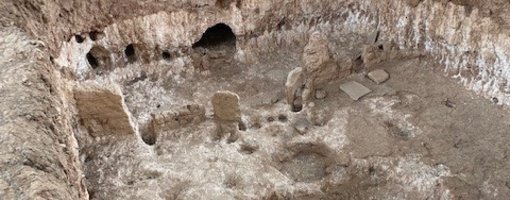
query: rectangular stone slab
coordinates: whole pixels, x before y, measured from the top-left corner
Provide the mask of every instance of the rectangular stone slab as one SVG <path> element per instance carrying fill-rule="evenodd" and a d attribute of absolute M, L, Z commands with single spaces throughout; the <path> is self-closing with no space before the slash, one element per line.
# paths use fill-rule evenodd
<path fill-rule="evenodd" d="M 354 100 L 358 100 L 362 97 L 372 92 L 370 89 L 359 83 L 354 81 L 350 81 L 352 82 L 343 83 L 345 84 L 340 85 L 340 89 L 344 92 Z"/>

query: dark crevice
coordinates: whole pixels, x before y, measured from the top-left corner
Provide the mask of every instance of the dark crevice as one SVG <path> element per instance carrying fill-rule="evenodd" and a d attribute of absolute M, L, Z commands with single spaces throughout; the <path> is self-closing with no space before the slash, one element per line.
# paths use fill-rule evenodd
<path fill-rule="evenodd" d="M 171 54 L 167 51 L 163 51 L 162 54 L 162 58 L 165 60 L 170 60 L 171 58 Z"/>
<path fill-rule="evenodd" d="M 95 46 L 86 54 L 86 58 L 91 68 L 96 69 L 100 68 L 102 70 L 107 70 L 113 68 L 112 63 L 109 51 L 103 47 L 99 46 Z"/>
<path fill-rule="evenodd" d="M 153 131 L 146 131 L 142 133 L 142 138 L 143 142 L 147 144 L 147 145 L 151 145 L 151 146 L 155 144 L 157 140 L 157 134 Z"/>
<path fill-rule="evenodd" d="M 86 54 L 86 57 L 88 62 L 93 69 L 97 69 L 99 67 L 99 63 L 97 59 L 98 58 L 96 58 L 92 55 L 93 54 L 89 52 L 89 53 Z"/>
<path fill-rule="evenodd" d="M 245 123 L 241 120 L 242 121 L 239 121 L 238 125 L 238 129 L 241 131 L 246 131 L 247 129 L 247 127 Z"/>
<path fill-rule="evenodd" d="M 136 57 L 136 52 L 135 48 L 133 44 L 130 44 L 125 48 L 124 53 L 125 55 L 128 60 L 128 62 L 135 62 L 137 60 Z"/>
<path fill-rule="evenodd" d="M 83 36 L 79 35 L 75 35 L 75 39 L 77 43 L 83 43 L 85 39 Z"/>
<path fill-rule="evenodd" d="M 104 33 L 99 31 L 91 31 L 89 34 L 89 36 L 92 41 L 96 41 L 100 39 L 104 36 Z"/>
<path fill-rule="evenodd" d="M 288 121 L 288 117 L 286 115 L 282 114 L 281 113 L 278 117 L 278 120 L 281 122 L 287 122 Z"/>
<path fill-rule="evenodd" d="M 302 97 L 300 96 L 298 96 L 294 101 L 292 105 L 292 107 L 291 111 L 294 112 L 300 112 L 303 108 Z"/>

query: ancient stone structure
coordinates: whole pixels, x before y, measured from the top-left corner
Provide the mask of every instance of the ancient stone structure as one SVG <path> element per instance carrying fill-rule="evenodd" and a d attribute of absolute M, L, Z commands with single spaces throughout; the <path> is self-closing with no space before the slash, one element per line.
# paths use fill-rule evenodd
<path fill-rule="evenodd" d="M 220 120 L 229 121 L 240 121 L 241 119 L 240 102 L 239 96 L 236 94 L 232 92 L 228 91 L 220 91 L 215 93 L 211 100 L 213 107 L 214 111 L 214 115 Z"/>
<path fill-rule="evenodd" d="M 504 0 L 383 0 L 149 0 L 143 1 L 5 0 L 0 2 L 0 164 L 0 199 L 371 199 L 509 199 L 510 164 L 507 158 L 509 147 L 510 64 L 509 3 Z"/>
<path fill-rule="evenodd" d="M 94 83 L 82 83 L 74 88 L 73 92 L 77 107 L 79 111 L 79 116 L 83 122 L 84 125 L 92 136 L 97 137 L 107 135 L 115 135 L 134 134 L 134 126 L 130 118 L 130 114 L 124 102 L 124 99 L 120 87 L 117 85 L 101 85 Z"/>

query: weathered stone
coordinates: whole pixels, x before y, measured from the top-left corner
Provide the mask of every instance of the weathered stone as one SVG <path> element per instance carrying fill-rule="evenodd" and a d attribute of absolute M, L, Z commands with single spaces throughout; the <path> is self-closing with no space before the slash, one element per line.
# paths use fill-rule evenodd
<path fill-rule="evenodd" d="M 372 45 L 364 45 L 362 48 L 362 55 L 363 62 L 366 68 L 368 69 L 373 68 L 373 67 L 375 64 L 380 62 L 385 59 L 385 56 L 381 51 L 375 44 L 370 44 Z"/>
<path fill-rule="evenodd" d="M 176 128 L 195 123 L 199 123 L 205 120 L 205 108 L 203 105 L 195 104 L 191 104 L 181 108 L 177 110 L 167 111 L 156 113 L 151 114 L 152 119 L 150 123 L 150 128 L 152 132 L 157 133 L 161 132 L 163 130 L 175 129 Z"/>
<path fill-rule="evenodd" d="M 296 93 L 303 87 L 304 83 L 303 68 L 299 67 L 293 70 L 288 74 L 287 79 L 285 86 L 286 90 L 286 99 L 288 103 L 288 104 L 292 105 L 296 96 Z"/>
<path fill-rule="evenodd" d="M 299 98 L 295 99 L 292 105 L 292 111 L 294 112 L 298 112 L 302 110 L 303 108 L 303 100 L 300 96 Z"/>
<path fill-rule="evenodd" d="M 315 92 L 315 98 L 318 99 L 323 99 L 327 97 L 327 92 L 325 90 L 321 89 L 317 89 Z"/>
<path fill-rule="evenodd" d="M 214 94 L 211 101 L 213 106 L 215 116 L 219 119 L 221 120 L 230 121 L 240 121 L 241 119 L 241 113 L 240 109 L 239 96 L 236 94 L 232 92 L 228 91 L 219 91 Z"/>
<path fill-rule="evenodd" d="M 422 0 L 407 0 L 406 3 L 411 6 L 414 7 L 418 6 L 420 2 L 424 1 Z"/>
<path fill-rule="evenodd" d="M 302 135 L 306 134 L 312 125 L 311 124 L 308 120 L 304 119 L 297 119 L 293 124 L 294 129 L 300 134 Z"/>
<path fill-rule="evenodd" d="M 362 97 L 370 93 L 371 91 L 370 89 L 357 82 L 353 81 L 352 81 L 345 83 L 340 86 L 340 89 L 346 93 L 347 94 L 354 100 L 358 100 Z"/>
<path fill-rule="evenodd" d="M 130 118 L 130 114 L 124 102 L 124 98 L 121 91 L 120 86 L 111 84 L 101 84 L 93 82 L 87 82 L 77 85 L 74 89 L 74 97 L 76 101 L 76 104 L 79 110 L 79 115 L 92 136 L 119 135 L 134 134 L 134 125 Z"/>
<path fill-rule="evenodd" d="M 378 84 L 380 84 L 388 80 L 390 77 L 389 73 L 384 70 L 380 69 L 379 69 L 369 72 L 367 76 L 373 81 Z"/>
<path fill-rule="evenodd" d="M 310 37 L 308 44 L 305 46 L 303 56 L 304 69 L 305 79 L 307 84 L 311 84 L 310 88 L 314 88 L 312 86 L 324 84 L 337 78 L 339 74 L 338 73 L 338 67 L 336 62 L 332 58 L 330 51 L 329 52 L 328 40 L 325 35 L 318 32 L 314 32 Z"/>
<path fill-rule="evenodd" d="M 374 31 L 368 34 L 367 39 L 367 43 L 370 44 L 375 44 L 377 41 L 379 37 L 380 33 L 380 31 L 376 30 L 378 31 Z"/>

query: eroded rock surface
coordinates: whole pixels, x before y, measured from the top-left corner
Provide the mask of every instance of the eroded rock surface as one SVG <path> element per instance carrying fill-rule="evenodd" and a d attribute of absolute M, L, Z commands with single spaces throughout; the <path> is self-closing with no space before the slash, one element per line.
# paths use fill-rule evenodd
<path fill-rule="evenodd" d="M 74 96 L 79 113 L 80 118 L 82 119 L 85 126 L 89 131 L 91 135 L 95 137 L 109 135 L 117 135 L 134 134 L 134 127 L 130 118 L 130 114 L 124 102 L 124 99 L 120 87 L 117 85 L 113 85 L 93 83 L 83 83 L 74 88 Z"/>

